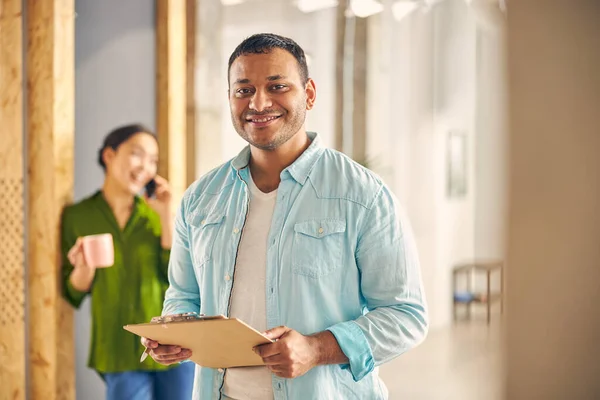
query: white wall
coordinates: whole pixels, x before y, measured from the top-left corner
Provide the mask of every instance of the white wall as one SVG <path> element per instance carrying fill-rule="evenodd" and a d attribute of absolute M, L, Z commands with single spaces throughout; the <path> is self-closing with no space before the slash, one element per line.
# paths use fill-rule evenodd
<path fill-rule="evenodd" d="M 474 239 L 475 201 L 478 182 L 475 178 L 475 157 L 478 134 L 475 127 L 476 91 L 476 23 L 463 0 L 447 0 L 434 9 L 435 58 L 434 63 L 435 75 L 435 102 L 434 133 L 440 152 L 438 162 L 436 196 L 439 203 L 438 248 L 438 259 L 435 289 L 433 293 L 439 323 L 444 324 L 450 321 L 452 304 L 451 269 L 459 263 L 472 260 L 474 256 Z M 461 131 L 467 135 L 467 192 L 465 198 L 448 198 L 447 191 L 448 162 L 447 145 L 449 131 Z"/>
<path fill-rule="evenodd" d="M 435 6 L 428 12 L 416 11 L 398 23 L 388 15 L 380 14 L 370 21 L 368 150 L 369 156 L 379 158 L 382 162 L 374 168 L 390 185 L 408 211 L 417 239 L 433 327 L 449 323 L 452 303 L 451 272 L 453 265 L 474 259 L 496 259 L 504 256 L 505 196 L 505 139 L 504 112 L 505 86 L 503 40 L 500 17 L 488 22 L 489 15 L 476 15 L 463 0 L 447 0 Z M 463 198 L 447 198 L 447 134 L 454 129 L 468 134 L 467 195 Z M 485 281 L 476 278 L 475 282 L 481 290 Z"/>
<path fill-rule="evenodd" d="M 227 99 L 227 86 L 225 82 L 226 73 L 222 61 L 223 12 L 224 8 L 220 1 L 208 0 L 199 0 L 197 4 L 196 27 L 196 54 L 194 99 L 196 108 L 195 129 L 195 148 L 196 152 L 195 167 L 195 179 L 199 178 L 223 162 L 222 139 L 221 133 L 225 115 L 229 115 L 228 110 L 223 108 L 223 98 Z"/>
<path fill-rule="evenodd" d="M 75 64 L 76 68 L 75 143 L 75 200 L 80 200 L 99 189 L 104 175 L 97 163 L 97 152 L 105 135 L 117 125 L 140 121 L 154 129 L 155 123 L 155 69 L 154 12 L 153 3 L 145 0 L 129 0 L 125 1 L 111 0 L 77 0 Z M 105 398 L 104 385 L 96 373 L 87 368 L 87 362 L 90 334 L 90 303 L 88 299 L 75 314 L 76 360 L 76 387 L 78 399 L 100 400 Z"/>
<path fill-rule="evenodd" d="M 507 141 L 506 116 L 506 61 L 504 33 L 502 29 L 495 31 L 480 29 L 478 35 L 477 98 L 476 128 L 477 134 L 476 171 L 475 240 L 475 255 L 479 258 L 505 259 L 505 234 L 507 211 L 507 173 L 506 169 Z"/>

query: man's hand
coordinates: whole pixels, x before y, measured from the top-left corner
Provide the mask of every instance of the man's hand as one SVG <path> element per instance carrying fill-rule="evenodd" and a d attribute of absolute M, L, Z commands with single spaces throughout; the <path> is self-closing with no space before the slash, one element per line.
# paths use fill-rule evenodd
<path fill-rule="evenodd" d="M 294 378 L 303 375 L 312 368 L 318 365 L 319 357 L 319 346 L 317 337 L 305 336 L 285 326 L 281 326 L 265 332 L 265 336 L 271 339 L 278 339 L 273 343 L 257 346 L 254 350 L 263 360 L 268 368 L 276 375 L 285 378 Z"/>
<path fill-rule="evenodd" d="M 159 364 L 166 365 L 176 364 L 189 358 L 192 354 L 191 350 L 182 348 L 181 346 L 169 345 L 160 345 L 158 342 L 142 337 L 141 342 L 148 349 L 150 349 L 149 355 Z"/>

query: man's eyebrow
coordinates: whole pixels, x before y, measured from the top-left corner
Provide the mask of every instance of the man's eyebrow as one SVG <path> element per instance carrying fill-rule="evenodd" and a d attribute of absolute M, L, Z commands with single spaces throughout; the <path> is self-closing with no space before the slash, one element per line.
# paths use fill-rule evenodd
<path fill-rule="evenodd" d="M 279 74 L 277 75 L 270 76 L 266 78 L 269 81 L 274 81 L 283 79 L 287 79 L 285 78 L 287 77 Z"/>
<path fill-rule="evenodd" d="M 265 79 L 268 81 L 275 81 L 284 79 L 288 78 L 286 76 L 279 74 L 275 75 L 269 76 Z M 250 83 L 250 79 L 244 78 L 240 78 L 235 81 L 234 84 L 246 84 Z"/>

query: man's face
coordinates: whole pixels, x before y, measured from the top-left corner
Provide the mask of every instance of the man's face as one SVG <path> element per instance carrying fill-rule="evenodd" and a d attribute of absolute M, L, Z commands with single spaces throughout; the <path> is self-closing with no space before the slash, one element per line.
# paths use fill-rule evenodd
<path fill-rule="evenodd" d="M 284 50 L 275 48 L 269 54 L 253 54 L 240 56 L 233 63 L 230 70 L 230 79 L 229 98 L 232 121 L 235 128 L 239 135 L 254 147 L 264 150 L 274 150 L 286 142 L 302 129 L 304 123 L 307 110 L 311 109 L 316 97 L 314 82 L 310 80 L 305 84 L 300 75 L 299 65 L 293 55 Z"/>

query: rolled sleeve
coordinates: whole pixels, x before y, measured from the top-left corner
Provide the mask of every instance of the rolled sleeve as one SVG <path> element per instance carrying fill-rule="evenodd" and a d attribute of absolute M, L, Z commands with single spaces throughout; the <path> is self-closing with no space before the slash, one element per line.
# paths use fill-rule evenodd
<path fill-rule="evenodd" d="M 79 308 L 85 297 L 90 293 L 88 292 L 76 290 L 68 278 L 64 281 L 63 292 L 64 297 L 74 308 Z"/>
<path fill-rule="evenodd" d="M 334 325 L 328 329 L 335 337 L 342 351 L 349 360 L 349 364 L 342 365 L 342 368 L 350 368 L 354 381 L 358 382 L 360 380 L 368 374 L 374 369 L 374 358 L 368 341 L 362 329 L 353 321 L 348 321 Z"/>
<path fill-rule="evenodd" d="M 389 361 L 420 344 L 426 336 L 428 328 L 427 310 L 416 247 L 408 220 L 392 193 L 383 185 L 364 222 L 355 255 L 361 275 L 361 293 L 366 303 L 367 313 L 353 320 L 357 327 L 363 332 L 370 349 L 374 366 L 378 366 Z M 360 345 L 361 341 L 356 339 L 357 335 L 353 335 L 355 341 Z"/>

